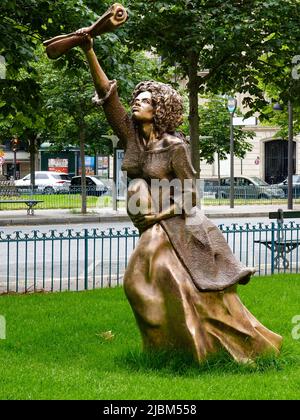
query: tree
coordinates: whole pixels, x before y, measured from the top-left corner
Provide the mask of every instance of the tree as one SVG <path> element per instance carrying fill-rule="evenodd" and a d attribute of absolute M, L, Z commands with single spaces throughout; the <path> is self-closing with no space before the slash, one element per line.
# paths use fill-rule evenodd
<path fill-rule="evenodd" d="M 270 76 L 268 77 L 257 72 L 256 77 L 261 87 L 265 92 L 269 103 L 260 109 L 260 120 L 266 124 L 279 127 L 279 130 L 275 136 L 280 136 L 284 139 L 288 139 L 288 103 L 291 102 L 293 109 L 293 128 L 296 133 L 300 133 L 300 74 L 299 70 L 300 56 L 295 54 L 295 50 L 289 48 L 285 45 L 282 46 L 284 58 L 280 59 L 272 54 L 266 54 L 262 59 L 266 65 L 270 68 Z M 279 103 L 283 108 L 282 112 L 277 112 L 273 110 L 274 103 Z M 253 109 L 257 109 L 257 105 L 254 101 Z"/>
<path fill-rule="evenodd" d="M 0 80 L 0 101 L 2 103 L 1 114 L 14 117 L 18 111 L 25 115 L 28 102 L 37 110 L 39 100 L 38 95 L 39 87 L 36 81 L 36 69 L 34 64 L 38 59 L 38 51 L 42 41 L 64 31 L 68 32 L 87 24 L 93 13 L 84 3 L 73 0 L 41 0 L 2 0 L 0 10 L 0 27 L 1 33 L 6 35 L 0 38 L 0 54 L 5 58 L 6 68 L 6 80 Z M 70 54 L 70 60 L 75 57 Z"/>
<path fill-rule="evenodd" d="M 37 80 L 31 80 L 30 84 L 31 88 L 30 94 L 27 92 L 17 92 L 16 87 L 12 85 L 4 87 L 2 93 L 4 93 L 3 99 L 0 102 L 0 108 L 1 112 L 0 117 L 0 143 L 5 142 L 7 138 L 11 139 L 15 135 L 20 139 L 25 146 L 25 148 L 30 154 L 31 185 L 35 187 L 35 159 L 37 148 L 39 145 L 39 137 L 45 128 L 46 122 L 46 118 L 42 108 L 42 101 L 40 93 L 40 86 Z M 23 83 L 26 79 L 27 75 L 24 75 Z M 17 95 L 14 97 L 8 96 L 10 95 Z M 23 97 L 22 101 L 19 100 Z"/>
<path fill-rule="evenodd" d="M 229 114 L 226 105 L 226 99 L 215 96 L 210 96 L 207 101 L 200 109 L 200 117 L 201 121 L 200 130 L 200 136 L 201 140 L 199 143 L 201 160 L 203 160 L 210 164 L 214 163 L 216 154 L 217 154 L 218 172 L 219 183 L 220 181 L 220 160 L 226 160 L 230 151 L 230 133 Z M 250 140 L 255 137 L 255 133 L 252 131 L 245 130 L 241 127 L 237 126 L 234 129 L 234 155 L 239 158 L 242 159 L 248 151 L 252 151 L 252 145 L 246 140 Z"/>
<path fill-rule="evenodd" d="M 234 91 L 249 93 L 248 105 L 252 106 L 266 103 L 264 95 L 255 76 L 257 71 L 267 75 L 270 69 L 266 66 L 261 58 L 267 52 L 285 59 L 281 45 L 287 45 L 292 50 L 297 51 L 300 34 L 299 22 L 300 8 L 300 0 L 270 0 L 263 2 L 256 0 L 188 0 L 164 1 L 148 1 L 128 0 L 131 14 L 128 43 L 134 48 L 154 48 L 163 57 L 165 64 L 176 64 L 177 72 L 188 81 L 189 103 L 189 116 L 192 159 L 195 167 L 199 172 L 199 127 L 198 94 L 204 91 L 205 86 L 210 92 L 223 93 Z M 203 76 L 200 72 L 209 68 L 209 73 Z"/>
<path fill-rule="evenodd" d="M 87 6 L 74 0 L 67 0 L 63 2 L 58 0 L 51 1 L 23 0 L 2 0 L 0 10 L 0 29 L 3 35 L 0 40 L 0 54 L 5 58 L 6 70 L 6 78 L 0 81 L 0 105 L 1 113 L 0 117 L 1 137 L 11 136 L 16 134 L 27 142 L 31 163 L 31 183 L 34 187 L 35 182 L 34 175 L 35 165 L 34 161 L 38 138 L 45 125 L 45 117 L 43 113 L 39 79 L 35 63 L 38 59 L 39 46 L 42 40 L 50 37 L 64 30 L 68 32 L 81 25 L 86 24 L 92 12 Z"/>
<path fill-rule="evenodd" d="M 1 33 L 6 35 L 1 37 L 0 42 L 0 54 L 6 58 L 8 78 L 12 77 L 17 74 L 20 68 L 30 69 L 32 61 L 36 58 L 36 47 L 43 40 L 64 32 L 68 33 L 86 24 L 91 19 L 95 18 L 95 14 L 91 8 L 99 8 L 98 2 L 91 0 L 80 1 L 74 0 L 1 0 L 0 15 L 0 27 Z M 102 2 L 101 9 L 105 7 L 105 2 Z"/>

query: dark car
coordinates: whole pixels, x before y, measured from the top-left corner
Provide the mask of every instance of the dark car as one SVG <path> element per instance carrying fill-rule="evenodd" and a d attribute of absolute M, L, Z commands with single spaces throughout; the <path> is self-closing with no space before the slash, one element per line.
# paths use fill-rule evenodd
<path fill-rule="evenodd" d="M 293 175 L 293 182 L 292 180 L 293 186 L 293 198 L 299 198 L 300 196 L 300 175 Z M 284 181 L 276 185 L 279 187 L 284 191 L 285 197 L 287 197 L 288 193 L 288 180 L 287 177 Z"/>
<path fill-rule="evenodd" d="M 219 190 L 219 182 L 218 178 L 206 178 L 208 179 L 204 179 L 204 183 L 202 188 L 204 188 L 204 198 L 217 198 Z"/>
<path fill-rule="evenodd" d="M 276 185 L 270 185 L 261 179 L 257 177 L 252 177 L 240 176 L 234 178 L 234 197 L 237 199 L 263 199 L 280 198 L 284 198 L 284 193 L 283 189 Z M 220 186 L 218 186 L 218 179 L 214 180 L 215 187 L 211 184 L 211 181 L 207 187 L 211 193 L 215 191 L 215 197 L 227 199 L 230 195 L 230 177 L 221 177 Z"/>
<path fill-rule="evenodd" d="M 86 181 L 87 195 L 94 196 L 100 196 L 106 193 L 108 190 L 107 186 L 103 183 L 99 177 L 87 175 L 86 177 Z M 82 190 L 81 185 L 81 176 L 76 176 L 72 178 L 70 188 L 70 193 L 74 194 L 79 193 L 77 194 L 81 194 Z"/>

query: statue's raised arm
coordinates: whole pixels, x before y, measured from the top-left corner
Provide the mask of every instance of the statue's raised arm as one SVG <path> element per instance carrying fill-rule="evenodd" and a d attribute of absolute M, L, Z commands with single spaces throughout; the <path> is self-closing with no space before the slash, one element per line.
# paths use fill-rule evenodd
<path fill-rule="evenodd" d="M 93 38 L 105 33 L 113 31 L 125 23 L 128 18 L 127 12 L 121 4 L 115 3 L 91 26 L 79 29 L 72 33 L 65 35 L 61 35 L 46 41 L 44 43 L 48 57 L 52 59 L 56 59 L 68 52 L 71 48 L 78 47 L 82 48 L 86 56 L 94 83 L 96 91 L 94 102 L 99 105 L 102 105 L 108 121 L 115 133 L 121 141 L 120 146 L 127 148 L 128 139 L 133 137 L 133 124 L 126 111 L 119 99 L 117 91 L 116 81 L 110 81 L 107 77 L 100 64 L 93 49 Z"/>
<path fill-rule="evenodd" d="M 87 27 L 85 32 L 93 38 L 107 32 L 111 32 L 123 24 L 128 19 L 128 15 L 124 7 L 120 3 L 115 3 L 93 24 L 89 27 Z M 60 57 L 67 52 L 72 48 L 81 45 L 82 41 L 80 34 L 77 31 L 72 33 L 58 36 L 44 42 L 44 43 L 48 57 L 52 59 L 56 59 Z"/>

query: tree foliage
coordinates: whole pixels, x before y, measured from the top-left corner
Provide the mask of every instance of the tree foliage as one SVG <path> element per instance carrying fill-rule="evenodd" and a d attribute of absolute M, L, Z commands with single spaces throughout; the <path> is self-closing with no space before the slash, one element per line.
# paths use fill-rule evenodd
<path fill-rule="evenodd" d="M 230 151 L 230 117 L 226 105 L 226 99 L 215 96 L 210 96 L 206 102 L 200 107 L 200 117 L 202 122 L 200 128 L 200 135 L 202 138 L 200 142 L 200 153 L 201 159 L 212 165 L 215 160 L 215 155 L 217 154 L 219 160 L 226 160 Z M 243 159 L 247 152 L 252 150 L 252 144 L 247 140 L 251 140 L 255 135 L 253 131 L 246 130 L 239 126 L 234 126 L 234 155 L 239 158 Z"/>
<path fill-rule="evenodd" d="M 265 95 L 261 87 L 258 75 L 266 80 L 282 74 L 283 70 L 290 66 L 292 55 L 299 53 L 300 28 L 299 24 L 300 0 L 270 0 L 266 1 L 250 0 L 199 0 L 149 1 L 127 0 L 131 11 L 130 34 L 127 42 L 134 48 L 147 48 L 154 47 L 163 58 L 166 65 L 175 64 L 179 74 L 189 82 L 191 139 L 194 162 L 197 166 L 197 152 L 199 132 L 199 120 L 197 95 L 205 90 L 217 93 L 239 92 L 248 94 L 244 102 L 255 111 L 266 105 Z M 280 63 L 280 67 L 272 68 L 275 57 Z M 198 73 L 206 69 L 210 70 L 208 74 L 204 75 Z"/>

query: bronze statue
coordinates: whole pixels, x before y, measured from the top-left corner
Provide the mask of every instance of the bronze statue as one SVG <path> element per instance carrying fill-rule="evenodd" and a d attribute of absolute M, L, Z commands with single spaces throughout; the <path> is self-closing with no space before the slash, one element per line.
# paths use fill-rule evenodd
<path fill-rule="evenodd" d="M 142 82 L 136 88 L 133 95 L 131 116 L 127 114 L 118 97 L 117 82 L 108 80 L 98 61 L 93 49 L 93 41 L 88 29 L 84 28 L 76 32 L 77 42 L 85 53 L 96 88 L 95 102 L 102 105 L 108 120 L 125 150 L 123 169 L 132 180 L 128 192 L 128 213 L 141 234 L 138 244 L 131 257 L 124 278 L 124 288 L 140 329 L 145 349 L 180 349 L 191 353 L 200 362 L 223 348 L 238 362 L 248 362 L 267 352 L 279 353 L 282 338 L 259 323 L 241 302 L 237 294 L 237 284 L 247 284 L 254 270 L 246 267 L 236 260 L 219 229 L 199 211 L 196 205 L 195 172 L 191 163 L 188 141 L 175 131 L 181 122 L 183 110 L 181 97 L 171 86 L 153 81 Z M 170 190 L 171 202 L 168 208 L 160 202 L 153 203 L 153 189 L 151 180 L 168 181 L 178 180 L 182 188 L 182 200 L 176 200 Z M 130 206 L 131 199 L 137 196 L 142 212 L 133 212 Z M 185 196 L 192 197 L 192 205 L 186 206 Z M 155 197 L 162 198 L 159 190 Z"/>

